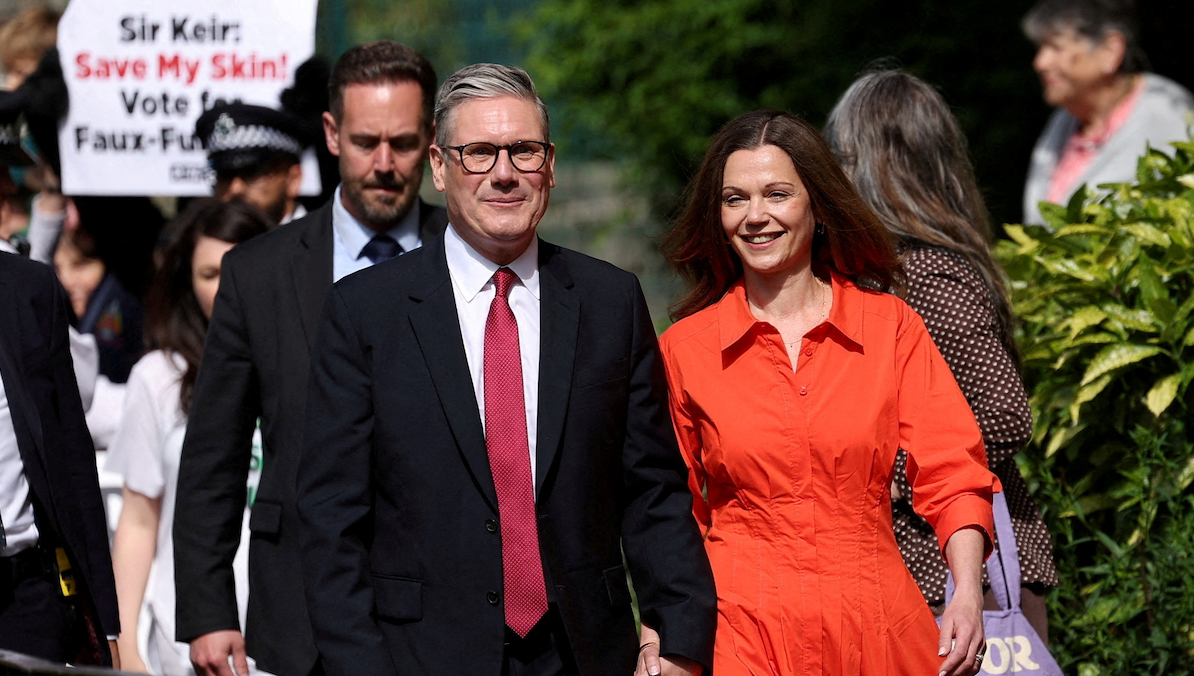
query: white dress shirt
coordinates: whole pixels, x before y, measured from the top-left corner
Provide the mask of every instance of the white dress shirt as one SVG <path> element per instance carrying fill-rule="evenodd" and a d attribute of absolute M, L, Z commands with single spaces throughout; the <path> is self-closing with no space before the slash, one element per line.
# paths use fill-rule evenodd
<path fill-rule="evenodd" d="M 342 186 L 338 186 L 333 196 L 332 224 L 334 233 L 333 252 L 333 281 L 338 281 L 348 275 L 369 267 L 373 264 L 370 259 L 362 255 L 362 251 L 368 242 L 378 233 L 361 223 L 347 211 L 341 200 Z M 417 200 L 407 214 L 398 225 L 385 233 L 393 238 L 401 245 L 403 252 L 408 252 L 421 246 L 419 227 L 419 204 Z"/>
<path fill-rule="evenodd" d="M 0 556 L 11 556 L 36 544 L 38 537 L 28 483 L 19 449 L 12 417 L 12 412 L 2 380 L 0 380 L 0 521 L 3 525 L 7 545 L 0 549 Z"/>
<path fill-rule="evenodd" d="M 496 293 L 492 277 L 500 266 L 484 257 L 464 241 L 450 223 L 444 237 L 446 258 L 468 365 L 483 429 L 485 418 L 484 387 L 484 337 L 489 310 Z M 527 423 L 529 459 L 532 479 L 536 470 L 536 432 L 540 353 L 540 282 L 538 264 L 538 241 L 535 237 L 525 252 L 507 266 L 520 280 L 509 290 L 508 301 L 517 322 Z"/>

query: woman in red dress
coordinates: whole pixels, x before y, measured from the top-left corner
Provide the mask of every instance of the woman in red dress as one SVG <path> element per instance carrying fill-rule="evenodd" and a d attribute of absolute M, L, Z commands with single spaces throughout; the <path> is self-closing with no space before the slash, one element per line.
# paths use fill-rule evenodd
<path fill-rule="evenodd" d="M 991 495 L 1000 485 L 988 470 L 976 420 L 919 316 L 897 297 L 874 291 L 898 283 L 900 272 L 891 237 L 858 196 L 817 131 L 794 115 L 764 110 L 739 117 L 719 132 L 690 187 L 687 206 L 665 241 L 665 253 L 691 285 L 675 312 L 680 320 L 661 337 L 678 440 L 690 468 L 690 485 L 717 583 L 719 616 L 713 668 L 714 676 L 820 674 L 971 676 L 978 671 L 983 651 L 981 565 L 991 548 Z M 892 530 L 890 495 L 893 462 L 899 448 L 907 451 L 916 508 L 936 530 L 958 587 L 944 614 L 940 630 L 901 558 Z M 656 651 L 668 653 L 665 645 L 648 645 L 638 672 L 651 673 Z M 644 627 L 644 645 L 658 639 L 650 627 Z"/>

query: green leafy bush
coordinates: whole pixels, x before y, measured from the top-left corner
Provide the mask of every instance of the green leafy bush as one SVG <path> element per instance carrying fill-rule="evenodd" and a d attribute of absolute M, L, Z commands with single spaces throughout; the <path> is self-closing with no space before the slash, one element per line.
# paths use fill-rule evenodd
<path fill-rule="evenodd" d="M 1061 586 L 1050 595 L 1051 648 L 1067 673 L 1089 676 L 1105 674 L 1194 674 L 1194 420 L 1194 249 L 1194 142 L 1176 143 L 1174 156 L 1152 149 L 1140 161 L 1135 183 L 1110 186 L 1110 195 L 1083 187 L 1065 207 L 1052 205 L 1042 212 L 1050 228 L 1010 225 L 996 253 L 1012 280 L 1020 343 L 1035 420 L 1034 438 L 1022 455 L 1022 466 L 1053 535 Z"/>

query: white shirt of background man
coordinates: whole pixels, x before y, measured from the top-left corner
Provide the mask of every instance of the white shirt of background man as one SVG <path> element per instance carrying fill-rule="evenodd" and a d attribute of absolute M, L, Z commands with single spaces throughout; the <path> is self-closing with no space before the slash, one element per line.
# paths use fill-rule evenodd
<path fill-rule="evenodd" d="M 2 378 L 0 380 L 0 519 L 5 533 L 6 545 L 0 552 L 1 557 L 11 556 L 37 544 L 39 534 L 36 526 L 28 482 L 19 449 L 12 417 L 12 412 Z"/>

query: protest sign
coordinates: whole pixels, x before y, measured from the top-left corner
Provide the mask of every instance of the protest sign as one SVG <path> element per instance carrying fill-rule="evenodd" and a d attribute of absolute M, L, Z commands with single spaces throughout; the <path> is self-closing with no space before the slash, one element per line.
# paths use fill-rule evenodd
<path fill-rule="evenodd" d="M 69 194 L 112 195 L 209 195 L 211 179 L 202 145 L 193 132 L 196 118 L 219 102 L 239 101 L 278 108 L 280 91 L 292 84 L 295 69 L 313 54 L 317 0 L 71 0 L 58 27 L 58 47 L 70 101 L 70 110 L 59 131 L 63 191 Z M 319 193 L 318 169 L 311 152 L 304 159 L 304 193 Z"/>

